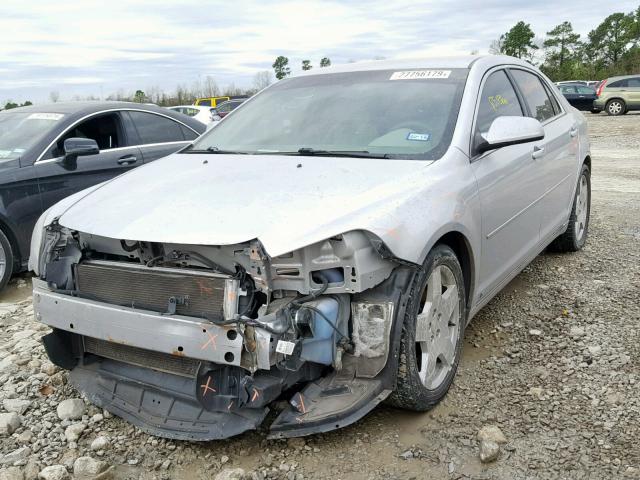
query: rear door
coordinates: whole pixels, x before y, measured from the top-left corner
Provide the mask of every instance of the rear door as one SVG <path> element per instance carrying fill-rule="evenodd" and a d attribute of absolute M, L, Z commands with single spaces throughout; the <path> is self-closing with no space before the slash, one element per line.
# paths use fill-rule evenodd
<path fill-rule="evenodd" d="M 44 211 L 60 200 L 74 193 L 112 178 L 142 164 L 142 155 L 138 148 L 131 143 L 123 124 L 121 111 L 109 111 L 92 114 L 70 126 L 44 151 L 34 164 Z M 96 141 L 100 149 L 98 154 L 78 157 L 76 168 L 67 167 L 62 161 L 64 140 L 72 137 L 90 138 Z"/>
<path fill-rule="evenodd" d="M 129 124 L 134 131 L 137 139 L 136 142 L 142 152 L 144 163 L 148 163 L 171 154 L 182 148 L 192 142 L 199 134 L 185 124 L 179 122 L 169 117 L 157 113 L 142 111 L 131 111 L 126 112 Z"/>
<path fill-rule="evenodd" d="M 573 85 L 560 85 L 559 88 L 563 95 L 571 105 L 577 108 L 580 108 L 580 102 L 578 96 L 577 88 Z"/>
<path fill-rule="evenodd" d="M 640 109 L 640 77 L 633 77 L 628 79 L 627 80 L 627 96 L 629 100 L 627 104 L 635 109 Z"/>
<path fill-rule="evenodd" d="M 539 243 L 540 212 L 536 201 L 544 192 L 544 177 L 537 161 L 533 158 L 542 142 L 532 142 L 499 148 L 472 157 L 471 166 L 476 176 L 482 208 L 482 235 L 481 276 L 479 287 L 482 297 L 491 296 L 515 270 L 521 268 L 523 262 Z M 505 70 L 499 69 L 485 76 L 478 103 L 474 131 L 474 143 L 478 143 L 480 135 L 487 132 L 493 120 L 501 116 L 524 116 L 525 111 Z"/>
<path fill-rule="evenodd" d="M 595 90 L 593 88 L 586 86 L 578 86 L 576 88 L 579 100 L 581 106 L 580 110 L 593 110 L 593 103 L 596 98 Z"/>
<path fill-rule="evenodd" d="M 537 169 L 544 179 L 544 190 L 539 200 L 540 206 L 540 240 L 549 239 L 559 233 L 558 228 L 567 220 L 572 203 L 573 191 L 577 180 L 578 126 L 573 113 L 564 111 L 547 82 L 534 72 L 513 67 L 510 71 L 523 98 L 528 115 L 540 121 L 544 128 L 545 136 L 540 146 L 541 150 L 535 159 Z"/>

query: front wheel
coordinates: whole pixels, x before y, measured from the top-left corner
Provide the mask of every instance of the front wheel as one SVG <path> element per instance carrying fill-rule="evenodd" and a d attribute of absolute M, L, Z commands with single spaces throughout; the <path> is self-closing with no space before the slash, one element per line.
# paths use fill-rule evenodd
<path fill-rule="evenodd" d="M 583 248 L 586 242 L 588 231 L 590 215 L 591 188 L 590 179 L 590 171 L 587 165 L 583 163 L 577 186 L 571 213 L 566 231 L 554 240 L 549 247 L 550 251 L 563 252 L 574 252 Z"/>
<path fill-rule="evenodd" d="M 389 398 L 390 405 L 417 411 L 424 411 L 433 407 L 445 396 L 453 381 L 461 355 L 462 343 L 466 318 L 465 290 L 463 276 L 459 261 L 451 248 L 445 245 L 437 245 L 428 255 L 424 265 L 424 270 L 415 279 L 404 320 L 400 349 L 400 356 L 396 389 Z"/>

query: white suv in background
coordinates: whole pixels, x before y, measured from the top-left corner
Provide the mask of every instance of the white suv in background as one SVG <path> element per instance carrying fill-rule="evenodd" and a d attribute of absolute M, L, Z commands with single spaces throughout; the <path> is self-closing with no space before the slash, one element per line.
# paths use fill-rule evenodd
<path fill-rule="evenodd" d="M 197 120 L 206 125 L 211 124 L 214 120 L 215 108 L 205 106 L 187 105 L 183 105 L 179 106 L 168 107 L 169 110 L 172 110 L 186 115 L 192 117 Z"/>

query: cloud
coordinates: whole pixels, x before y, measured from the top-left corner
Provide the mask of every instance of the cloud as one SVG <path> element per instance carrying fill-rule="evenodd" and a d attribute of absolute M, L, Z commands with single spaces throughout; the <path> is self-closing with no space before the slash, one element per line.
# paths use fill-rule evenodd
<path fill-rule="evenodd" d="M 630 11 L 638 6 L 636 0 L 617 0 L 615 7 L 608 7 L 599 1 L 587 0 L 575 4 L 544 0 L 525 2 L 518 0 L 462 0 L 416 1 L 412 0 L 278 1 L 245 0 L 209 2 L 196 1 L 138 0 L 134 2 L 122 0 L 68 0 L 64 2 L 1 0 L 0 10 L 3 26 L 0 32 L 0 99 L 45 101 L 50 90 L 58 90 L 65 99 L 74 95 L 107 94 L 117 90 L 132 91 L 156 86 L 166 90 L 174 89 L 178 84 L 188 85 L 210 74 L 220 84 L 249 85 L 256 71 L 269 70 L 276 55 L 288 55 L 293 72 L 299 71 L 302 59 L 310 59 L 316 66 L 322 56 L 329 56 L 334 63 L 379 58 L 466 54 L 476 49 L 486 53 L 489 43 L 521 19 L 529 22 L 540 38 L 557 23 L 568 19 L 583 36 L 611 12 Z"/>

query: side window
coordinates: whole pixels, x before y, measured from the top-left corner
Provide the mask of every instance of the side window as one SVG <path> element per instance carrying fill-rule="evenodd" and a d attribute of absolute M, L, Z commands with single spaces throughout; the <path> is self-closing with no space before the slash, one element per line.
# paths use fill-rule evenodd
<path fill-rule="evenodd" d="M 231 102 L 225 102 L 223 103 L 217 107 L 217 111 L 220 112 L 225 113 L 231 111 Z"/>
<path fill-rule="evenodd" d="M 207 100 L 199 100 L 197 103 L 197 105 L 204 106 L 211 106 L 211 100 L 209 99 L 205 99 Z"/>
<path fill-rule="evenodd" d="M 578 93 L 581 94 L 586 95 L 590 95 L 595 94 L 595 92 L 592 88 L 588 87 L 577 87 Z"/>
<path fill-rule="evenodd" d="M 184 136 L 184 139 L 189 141 L 194 140 L 200 135 L 184 125 L 180 125 Z"/>
<path fill-rule="evenodd" d="M 536 75 L 523 70 L 513 69 L 511 72 L 534 118 L 542 122 L 555 116 L 554 106 L 541 81 Z"/>
<path fill-rule="evenodd" d="M 494 119 L 503 116 L 523 116 L 523 112 L 518 99 L 509 79 L 504 71 L 500 70 L 493 73 L 486 79 L 481 95 L 476 124 L 476 133 L 486 133 Z"/>
<path fill-rule="evenodd" d="M 628 86 L 628 80 L 626 79 L 622 79 L 624 80 L 618 80 L 606 85 L 607 88 L 624 88 Z"/>
<path fill-rule="evenodd" d="M 166 117 L 150 113 L 143 112 L 131 111 L 129 113 L 134 123 L 142 144 L 162 143 L 166 142 L 183 141 L 184 137 L 180 124 Z"/>
<path fill-rule="evenodd" d="M 120 117 L 117 113 L 104 114 L 89 119 L 76 125 L 67 131 L 49 150 L 43 158 L 47 159 L 61 157 L 64 153 L 64 141 L 69 138 L 89 138 L 95 140 L 100 150 L 107 150 L 125 146 L 122 124 Z"/>
<path fill-rule="evenodd" d="M 630 88 L 639 88 L 640 86 L 640 77 L 637 77 L 633 78 L 629 78 L 627 81 L 627 86 Z"/>
<path fill-rule="evenodd" d="M 564 94 L 575 94 L 576 92 L 576 87 L 572 86 L 561 85 L 560 88 L 561 92 Z"/>

